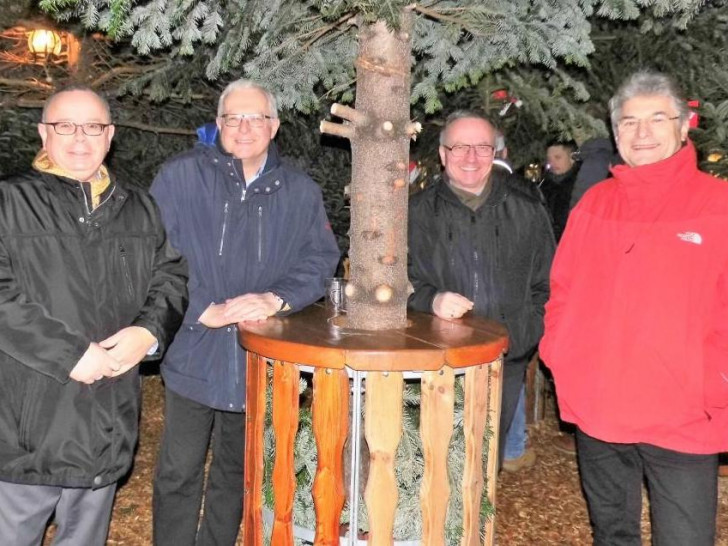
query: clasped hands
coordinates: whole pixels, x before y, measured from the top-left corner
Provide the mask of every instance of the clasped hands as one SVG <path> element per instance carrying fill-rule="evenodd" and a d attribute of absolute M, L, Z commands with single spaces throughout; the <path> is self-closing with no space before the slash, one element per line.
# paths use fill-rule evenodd
<path fill-rule="evenodd" d="M 76 381 L 87 384 L 91 384 L 106 377 L 116 377 L 125 373 L 134 367 L 146 356 L 157 340 L 145 327 L 131 326 L 122 329 L 113 335 L 98 343 L 92 342 L 81 358 L 70 372 L 69 377 Z"/>
<path fill-rule="evenodd" d="M 197 320 L 209 328 L 218 328 L 244 321 L 262 321 L 275 314 L 280 310 L 281 300 L 274 294 L 270 292 L 260 294 L 250 293 L 229 299 L 224 303 L 210 305 Z"/>

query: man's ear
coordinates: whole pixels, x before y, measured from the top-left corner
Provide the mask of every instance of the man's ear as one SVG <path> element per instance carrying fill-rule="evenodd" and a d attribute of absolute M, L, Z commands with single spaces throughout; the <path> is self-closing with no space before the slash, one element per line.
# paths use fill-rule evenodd
<path fill-rule="evenodd" d="M 42 142 L 42 146 L 44 150 L 47 137 L 47 127 L 44 123 L 39 123 L 37 126 L 39 135 L 40 135 Z"/>

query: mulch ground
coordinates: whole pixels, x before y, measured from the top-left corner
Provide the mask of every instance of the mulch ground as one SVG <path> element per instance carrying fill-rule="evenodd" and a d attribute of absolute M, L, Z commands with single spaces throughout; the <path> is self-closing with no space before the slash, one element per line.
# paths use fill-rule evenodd
<path fill-rule="evenodd" d="M 591 545 L 590 532 L 585 503 L 581 494 L 575 457 L 566 455 L 553 448 L 551 444 L 557 433 L 557 424 L 552 412 L 547 411 L 547 418 L 537 425 L 532 425 L 529 434 L 531 444 L 537 452 L 538 460 L 533 468 L 512 474 L 504 472 L 499 477 L 497 495 L 497 541 L 500 546 Z M 152 481 L 163 424 L 163 388 L 158 374 L 143 378 L 143 406 L 139 447 L 132 472 L 128 479 L 119 489 L 114 508 L 108 544 L 134 546 L 151 544 L 151 509 Z M 728 546 L 728 478 L 722 478 L 719 485 L 718 546 Z M 645 544 L 649 544 L 649 527 L 646 505 L 643 512 L 643 535 Z"/>

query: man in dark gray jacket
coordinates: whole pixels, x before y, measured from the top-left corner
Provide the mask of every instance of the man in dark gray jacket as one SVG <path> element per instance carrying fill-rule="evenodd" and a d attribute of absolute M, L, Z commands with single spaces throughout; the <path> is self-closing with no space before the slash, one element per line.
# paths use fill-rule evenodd
<path fill-rule="evenodd" d="M 172 243 L 190 263 L 190 304 L 181 329 L 161 366 L 166 388 L 165 427 L 154 487 L 154 540 L 156 545 L 235 545 L 242 513 L 245 380 L 245 353 L 238 343 L 236 324 L 242 321 L 259 321 L 277 314 L 297 311 L 323 296 L 325 278 L 333 274 L 340 254 L 324 210 L 321 190 L 307 175 L 282 161 L 272 141 L 279 127 L 275 97 L 262 87 L 244 79 L 231 83 L 220 96 L 216 135 L 165 164 L 156 178 L 151 190 L 160 207 Z M 212 459 L 204 497 L 204 513 L 200 521 L 205 459 L 212 434 Z"/>
<path fill-rule="evenodd" d="M 18 546 L 39 546 L 53 512 L 57 524 L 54 546 L 102 546 L 106 541 L 116 482 L 129 471 L 137 438 L 140 402 L 140 383 L 137 364 L 145 357 L 158 354 L 167 346 L 182 320 L 186 304 L 186 268 L 183 258 L 168 243 L 157 208 L 146 192 L 116 182 L 103 163 L 114 133 L 107 102 L 86 87 L 72 87 L 58 92 L 48 99 L 38 128 L 43 144 L 30 172 L 0 183 L 0 544 Z"/>
<path fill-rule="evenodd" d="M 525 182 L 501 169 L 493 169 L 496 132 L 491 122 L 475 113 L 460 111 L 450 115 L 441 134 L 439 153 L 445 171 L 444 179 L 411 197 L 409 215 L 409 278 L 415 288 L 408 305 L 415 310 L 433 313 L 441 318 L 456 319 L 469 312 L 505 323 L 509 332 L 509 349 L 505 359 L 500 431 L 500 460 L 503 458 L 504 439 L 513 417 L 528 362 L 533 355 L 543 331 L 544 306 L 549 294 L 549 271 L 554 249 L 554 239 L 548 216 L 537 194 L 529 189 Z"/>

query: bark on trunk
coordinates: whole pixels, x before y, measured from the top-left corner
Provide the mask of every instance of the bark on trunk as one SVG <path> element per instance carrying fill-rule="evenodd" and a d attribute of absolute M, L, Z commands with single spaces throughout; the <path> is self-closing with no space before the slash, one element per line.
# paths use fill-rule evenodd
<path fill-rule="evenodd" d="M 352 151 L 351 216 L 350 241 L 350 278 L 347 288 L 347 327 L 368 330 L 403 328 L 406 324 L 406 310 L 409 283 L 407 277 L 407 219 L 409 140 L 419 129 L 419 124 L 410 123 L 411 12 L 404 9 L 400 30 L 392 31 L 381 21 L 360 29 L 355 110 L 335 104 L 331 112 L 349 121 L 341 127 L 324 121 L 321 130 L 350 138 Z"/>

